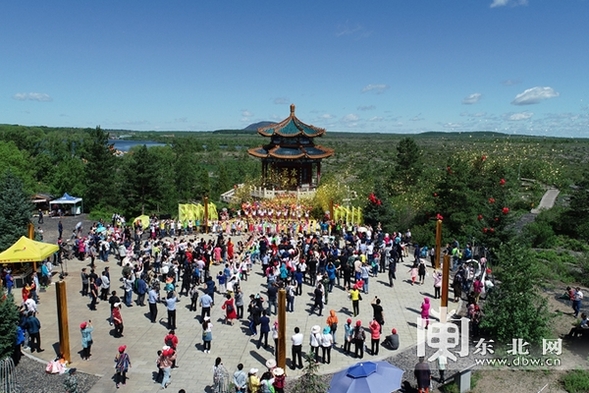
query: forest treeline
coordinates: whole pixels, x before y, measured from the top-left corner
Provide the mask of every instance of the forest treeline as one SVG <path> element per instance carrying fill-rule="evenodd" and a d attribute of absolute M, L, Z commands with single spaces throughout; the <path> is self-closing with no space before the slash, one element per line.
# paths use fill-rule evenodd
<path fill-rule="evenodd" d="M 470 133 L 425 133 L 416 135 L 327 133 L 315 142 L 335 149 L 335 155 L 323 161 L 321 186 L 323 199 L 331 199 L 337 204 L 347 204 L 364 208 L 366 221 L 376 225 L 379 221 L 387 231 L 411 229 L 419 241 L 431 244 L 436 218 L 443 217 L 446 238 L 453 237 L 492 244 L 501 242 L 516 219 L 538 203 L 547 184 L 561 189 L 566 206 L 557 206 L 557 211 L 566 210 L 570 221 L 585 216 L 569 208 L 582 209 L 579 193 L 587 182 L 585 171 L 589 140 L 576 139 L 512 136 L 490 132 Z M 115 211 L 130 217 L 142 213 L 176 214 L 178 203 L 199 201 L 206 195 L 216 202 L 222 193 L 241 183 L 260 184 L 261 163 L 247 154 L 247 148 L 266 143 L 266 139 L 256 133 L 226 130 L 222 132 L 151 132 L 107 131 L 99 127 L 86 129 L 0 125 L 0 169 L 10 171 L 21 179 L 27 193 L 49 193 L 58 197 L 65 192 L 83 197 L 85 210 L 107 217 Z M 127 155 L 115 156 L 108 137 L 123 134 L 137 139 L 163 142 L 166 146 L 135 146 Z M 550 225 L 552 231 L 570 232 L 570 226 Z M 322 206 L 315 212 L 319 214 L 326 209 Z M 521 178 L 534 180 L 523 183 Z"/>

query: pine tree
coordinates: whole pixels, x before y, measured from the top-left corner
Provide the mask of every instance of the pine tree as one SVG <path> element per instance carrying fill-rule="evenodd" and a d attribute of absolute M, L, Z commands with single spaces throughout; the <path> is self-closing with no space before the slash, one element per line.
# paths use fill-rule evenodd
<path fill-rule="evenodd" d="M 26 235 L 33 207 L 30 201 L 29 196 L 25 193 L 21 179 L 14 174 L 9 169 L 0 179 L 0 189 L 2 189 L 2 193 L 0 193 L 0 250 L 5 250 L 13 244 L 22 236 Z"/>
<path fill-rule="evenodd" d="M 108 140 L 109 134 L 102 130 L 99 126 L 88 131 L 88 139 L 84 147 L 85 151 L 83 155 L 86 162 L 85 171 L 86 191 L 84 204 L 86 208 L 91 209 L 98 206 L 113 206 L 117 205 L 116 194 L 115 190 L 119 189 L 114 182 L 116 165 L 113 146 Z"/>
<path fill-rule="evenodd" d="M 315 359 L 313 353 L 307 353 L 305 356 L 305 362 L 306 364 L 303 370 L 303 375 L 297 379 L 291 391 L 293 393 L 325 393 L 327 390 L 326 384 L 318 373 L 319 369 L 319 363 Z"/>
<path fill-rule="evenodd" d="M 395 169 L 391 174 L 390 184 L 391 192 L 393 195 L 405 192 L 412 187 L 417 185 L 417 182 L 423 170 L 422 152 L 417 144 L 412 138 L 407 137 L 400 140 L 397 148 Z"/>

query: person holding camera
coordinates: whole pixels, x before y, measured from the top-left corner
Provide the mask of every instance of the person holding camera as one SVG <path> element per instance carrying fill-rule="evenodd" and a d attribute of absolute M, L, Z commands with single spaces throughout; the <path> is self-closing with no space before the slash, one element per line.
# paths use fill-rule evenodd
<path fill-rule="evenodd" d="M 380 333 L 382 333 L 382 326 L 385 322 L 384 321 L 383 308 L 381 305 L 381 299 L 380 299 L 376 296 L 375 296 L 371 303 L 371 305 L 373 309 L 373 319 L 377 321 L 380 326 Z"/>

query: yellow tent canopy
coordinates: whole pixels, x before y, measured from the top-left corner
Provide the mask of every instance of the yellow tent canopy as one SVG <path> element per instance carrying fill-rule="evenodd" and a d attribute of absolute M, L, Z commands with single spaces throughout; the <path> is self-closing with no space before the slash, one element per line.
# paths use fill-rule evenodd
<path fill-rule="evenodd" d="M 0 263 L 8 263 L 31 262 L 43 261 L 43 260 L 59 250 L 59 246 L 51 244 L 32 240 L 26 237 L 22 236 L 16 243 L 0 254 Z"/>
<path fill-rule="evenodd" d="M 138 221 L 140 221 L 142 225 L 142 229 L 144 229 L 144 230 L 148 228 L 150 224 L 150 217 L 147 215 L 140 215 L 133 220 L 133 223 L 135 223 Z"/>

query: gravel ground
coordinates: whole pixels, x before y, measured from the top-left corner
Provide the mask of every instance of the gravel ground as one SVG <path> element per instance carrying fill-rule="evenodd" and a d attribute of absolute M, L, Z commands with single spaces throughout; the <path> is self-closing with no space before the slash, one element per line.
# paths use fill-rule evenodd
<path fill-rule="evenodd" d="M 16 367 L 17 375 L 18 392 L 25 393 L 50 393 L 63 392 L 64 388 L 63 383 L 66 377 L 66 374 L 61 375 L 57 374 L 49 374 L 45 372 L 46 364 L 25 356 L 21 358 L 20 364 Z M 76 375 L 78 383 L 78 393 L 88 392 L 92 387 L 101 377 L 88 374 L 78 371 Z"/>

